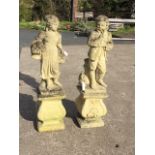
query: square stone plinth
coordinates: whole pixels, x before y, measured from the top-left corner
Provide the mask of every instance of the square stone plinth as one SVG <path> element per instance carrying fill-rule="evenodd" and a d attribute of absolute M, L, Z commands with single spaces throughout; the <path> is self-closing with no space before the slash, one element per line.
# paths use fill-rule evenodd
<path fill-rule="evenodd" d="M 94 89 L 88 88 L 83 92 L 81 93 L 82 97 L 86 99 L 86 98 L 101 99 L 107 98 L 108 96 L 106 89 Z"/>
<path fill-rule="evenodd" d="M 57 130 L 61 130 L 65 128 L 64 122 L 63 120 L 66 114 L 66 111 L 62 103 L 62 98 L 63 100 L 65 96 L 54 96 L 52 97 L 45 97 L 39 98 L 40 105 L 39 110 L 37 115 L 38 119 L 38 131 L 40 132 L 53 131 Z"/>
<path fill-rule="evenodd" d="M 81 118 L 77 118 L 77 122 L 78 121 L 81 128 L 87 128 L 100 127 L 104 126 L 104 121 L 103 123 L 102 117 L 106 115 L 107 111 L 107 109 L 103 101 L 104 98 L 108 98 L 107 97 L 106 89 L 98 90 L 90 89 L 86 89 L 85 92 L 81 92 L 81 93 L 78 98 L 77 98 L 75 102 L 76 102 L 76 106 L 78 111 L 81 116 Z"/>
<path fill-rule="evenodd" d="M 77 118 L 77 120 L 81 128 L 89 128 L 100 127 L 104 126 L 104 120 L 103 122 L 102 118 L 91 119 L 87 119 Z"/>
<path fill-rule="evenodd" d="M 51 120 L 53 119 L 46 121 L 42 122 L 44 123 L 38 122 L 37 126 L 38 124 L 38 131 L 41 132 L 54 131 L 61 130 L 65 129 L 65 125 L 63 120 Z"/>

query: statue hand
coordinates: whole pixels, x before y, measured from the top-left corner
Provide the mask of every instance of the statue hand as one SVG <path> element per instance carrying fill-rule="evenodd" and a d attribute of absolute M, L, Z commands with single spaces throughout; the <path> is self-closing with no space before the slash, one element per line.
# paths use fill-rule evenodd
<path fill-rule="evenodd" d="M 62 49 L 62 52 L 64 56 L 68 56 L 68 52 L 64 50 L 64 52 Z"/>

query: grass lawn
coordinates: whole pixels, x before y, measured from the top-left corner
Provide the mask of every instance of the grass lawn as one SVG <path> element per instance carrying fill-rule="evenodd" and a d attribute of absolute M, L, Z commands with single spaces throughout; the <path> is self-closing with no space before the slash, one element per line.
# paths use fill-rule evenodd
<path fill-rule="evenodd" d="M 61 21 L 60 24 L 59 30 L 62 31 L 69 31 L 82 30 L 80 31 L 93 30 L 95 27 L 95 23 L 94 21 L 90 21 L 85 23 L 84 22 L 80 22 L 76 23 L 68 21 Z M 114 32 L 112 32 L 113 36 L 118 37 L 134 37 L 135 29 L 135 27 L 133 26 L 125 25 L 124 28 L 118 29 L 118 31 Z M 19 23 L 19 27 L 22 28 L 28 29 L 43 30 L 45 29 L 45 22 L 37 22 L 31 21 L 33 22 L 27 22 L 23 21 Z"/>
<path fill-rule="evenodd" d="M 115 32 L 112 32 L 113 36 L 118 37 L 132 37 L 132 39 L 135 35 L 135 27 L 133 26 L 124 26 L 124 28 L 122 28 Z"/>

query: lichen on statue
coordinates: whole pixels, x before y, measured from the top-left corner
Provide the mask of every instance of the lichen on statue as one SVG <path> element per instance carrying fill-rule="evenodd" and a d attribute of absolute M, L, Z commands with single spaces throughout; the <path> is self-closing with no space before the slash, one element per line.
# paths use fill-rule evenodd
<path fill-rule="evenodd" d="M 113 45 L 112 38 L 112 36 L 110 32 L 108 32 L 109 26 L 109 21 L 107 17 L 103 15 L 101 15 L 96 18 L 96 29 L 93 31 L 91 33 L 88 39 L 88 45 L 90 48 L 89 47 L 88 57 L 89 58 L 85 59 L 84 72 L 80 74 L 80 83 L 84 83 L 84 84 L 92 89 L 99 89 L 106 88 L 107 86 L 103 81 L 106 71 L 106 64 L 107 56 L 106 56 L 108 51 L 112 49 Z"/>
<path fill-rule="evenodd" d="M 56 16 L 52 15 L 48 15 L 47 17 L 46 15 L 46 26 L 45 30 L 40 32 L 39 34 L 34 40 L 31 45 L 31 53 L 33 58 L 36 59 L 40 59 L 41 65 L 40 73 L 41 75 L 41 81 L 39 86 L 39 90 L 41 94 L 47 93 L 53 90 L 58 90 L 62 88 L 62 86 L 60 82 L 59 81 L 60 74 L 59 67 L 60 63 L 63 63 L 65 59 L 65 52 L 62 48 L 61 38 L 61 34 L 58 31 L 59 24 L 59 20 Z"/>

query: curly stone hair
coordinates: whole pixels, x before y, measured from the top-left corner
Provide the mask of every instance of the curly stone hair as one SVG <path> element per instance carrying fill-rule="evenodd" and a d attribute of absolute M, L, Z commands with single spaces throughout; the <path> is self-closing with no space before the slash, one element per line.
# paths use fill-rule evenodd
<path fill-rule="evenodd" d="M 46 15 L 45 17 L 46 25 L 48 25 L 50 23 L 57 23 L 59 26 L 59 22 L 60 22 L 58 18 L 59 17 L 57 17 L 54 15 Z"/>
<path fill-rule="evenodd" d="M 109 26 L 109 20 L 107 16 L 103 15 L 100 15 L 96 17 L 96 23 L 100 22 L 101 21 L 105 21 Z"/>

